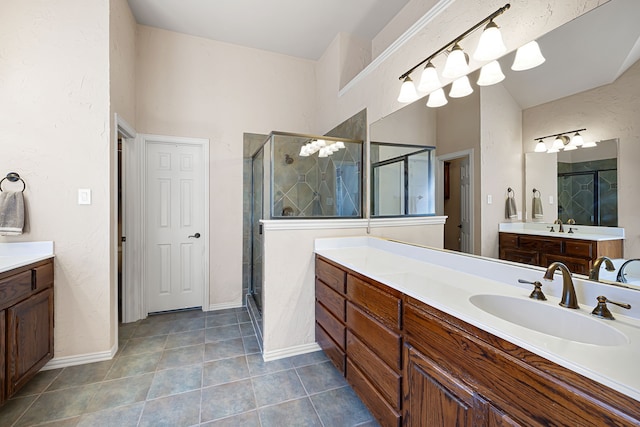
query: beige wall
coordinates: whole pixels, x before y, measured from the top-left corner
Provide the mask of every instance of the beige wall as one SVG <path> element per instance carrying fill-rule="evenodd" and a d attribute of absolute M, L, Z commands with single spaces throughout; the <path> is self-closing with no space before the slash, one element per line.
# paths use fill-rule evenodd
<path fill-rule="evenodd" d="M 113 345 L 113 336 L 110 332 L 113 301 L 110 291 L 111 275 L 111 154 L 109 101 L 109 2 L 105 0 L 72 1 L 21 0 L 0 2 L 0 148 L 0 175 L 16 170 L 27 183 L 25 195 L 28 211 L 29 232 L 17 237 L 0 237 L 1 242 L 51 240 L 55 241 L 55 358 L 102 352 L 107 358 Z M 89 188 L 92 192 L 92 205 L 77 205 L 77 188 Z"/>
<path fill-rule="evenodd" d="M 587 131 L 582 133 L 595 141 L 619 138 L 618 169 L 619 178 L 618 189 L 618 208 L 619 226 L 625 228 L 624 258 L 640 258 L 640 225 L 637 220 L 640 209 L 640 200 L 637 187 L 640 180 L 640 169 L 637 164 L 640 157 L 640 134 L 637 129 L 638 119 L 640 115 L 640 61 L 631 67 L 613 83 L 536 107 L 525 110 L 523 114 L 523 130 L 524 152 L 532 152 L 535 147 L 534 137 L 551 134 L 563 129 L 576 129 L 586 127 Z"/>
<path fill-rule="evenodd" d="M 277 130 L 311 133 L 314 128 L 316 100 L 314 94 L 314 63 L 310 61 L 138 25 L 136 72 L 137 107 L 136 112 L 136 131 L 146 133 L 205 138 L 210 140 L 210 296 L 210 307 L 242 304 L 242 184 L 243 134 L 247 132 L 265 134 Z"/>

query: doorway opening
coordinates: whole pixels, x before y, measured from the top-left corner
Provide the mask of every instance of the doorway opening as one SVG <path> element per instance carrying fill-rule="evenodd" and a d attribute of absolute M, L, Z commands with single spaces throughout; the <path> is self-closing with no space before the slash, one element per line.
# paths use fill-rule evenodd
<path fill-rule="evenodd" d="M 468 253 L 473 253 L 474 245 L 474 219 L 473 202 L 474 198 L 473 173 L 473 150 L 465 150 L 465 151 L 438 156 L 439 181 L 438 192 L 438 204 L 437 211 L 439 215 L 444 215 L 448 217 L 444 227 L 444 240 L 443 245 L 445 249 Z"/>

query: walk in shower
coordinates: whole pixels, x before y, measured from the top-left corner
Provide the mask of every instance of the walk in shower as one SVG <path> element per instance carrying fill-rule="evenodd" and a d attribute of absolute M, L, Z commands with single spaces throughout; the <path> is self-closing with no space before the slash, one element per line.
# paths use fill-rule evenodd
<path fill-rule="evenodd" d="M 363 156 L 362 141 L 339 138 L 280 132 L 272 132 L 252 156 L 251 197 L 251 278 L 249 289 L 249 295 L 260 312 L 262 308 L 262 278 L 263 264 L 261 219 L 279 220 L 292 219 L 297 220 L 343 218 L 362 218 L 362 174 Z"/>

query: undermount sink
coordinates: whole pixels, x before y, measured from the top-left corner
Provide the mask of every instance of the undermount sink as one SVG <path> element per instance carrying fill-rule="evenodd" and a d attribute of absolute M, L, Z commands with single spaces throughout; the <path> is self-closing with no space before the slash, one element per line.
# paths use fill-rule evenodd
<path fill-rule="evenodd" d="M 615 346 L 628 344 L 629 340 L 623 333 L 606 323 L 607 320 L 597 319 L 572 310 L 541 301 L 525 299 L 499 295 L 482 294 L 469 297 L 471 304 L 494 316 L 518 325 L 541 333 L 576 342 L 604 346 Z"/>

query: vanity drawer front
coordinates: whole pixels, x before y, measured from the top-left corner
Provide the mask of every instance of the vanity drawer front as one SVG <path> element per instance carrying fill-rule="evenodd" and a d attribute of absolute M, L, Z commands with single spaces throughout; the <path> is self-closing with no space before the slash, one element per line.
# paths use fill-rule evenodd
<path fill-rule="evenodd" d="M 402 368 L 401 361 L 401 353 L 402 339 L 400 335 L 392 331 L 358 308 L 351 303 L 347 303 L 347 324 L 350 330 L 352 331 L 374 351 L 385 363 L 399 372 Z"/>
<path fill-rule="evenodd" d="M 347 333 L 347 353 L 348 359 L 360 368 L 360 369 L 376 387 L 380 394 L 392 405 L 395 410 L 399 410 L 401 403 L 401 387 L 402 377 L 388 366 L 365 344 L 349 331 Z"/>
<path fill-rule="evenodd" d="M 500 247 L 518 248 L 518 235 L 514 234 L 506 233 L 500 233 L 499 236 L 499 243 Z"/>
<path fill-rule="evenodd" d="M 32 271 L 28 270 L 9 277 L 2 280 L 0 280 L 0 308 L 7 307 L 30 295 L 33 291 L 32 284 Z"/>
<path fill-rule="evenodd" d="M 578 241 L 574 240 L 566 240 L 565 245 L 565 254 L 575 256 L 589 258 L 593 258 L 593 246 L 591 242 Z"/>
<path fill-rule="evenodd" d="M 36 289 L 39 291 L 52 286 L 54 281 L 54 271 L 53 262 L 48 263 L 34 268 L 36 285 Z"/>
<path fill-rule="evenodd" d="M 519 247 L 522 249 L 526 249 L 539 251 L 549 253 L 562 253 L 562 240 L 554 238 L 544 239 L 536 238 L 525 236 L 520 236 L 520 243 Z"/>
<path fill-rule="evenodd" d="M 345 347 L 345 326 L 320 304 L 316 301 L 315 307 L 316 317 L 316 321 L 338 345 L 343 351 Z"/>
<path fill-rule="evenodd" d="M 401 414 L 393 408 L 381 395 L 361 371 L 349 360 L 347 360 L 346 373 L 347 380 L 367 407 L 379 422 L 381 426 L 401 426 Z"/>
<path fill-rule="evenodd" d="M 554 262 L 560 262 L 566 265 L 566 266 L 572 273 L 579 274 L 588 275 L 592 266 L 592 259 L 581 258 L 561 255 L 550 254 L 542 255 L 542 263 L 547 266 Z"/>
<path fill-rule="evenodd" d="M 316 277 L 340 293 L 345 293 L 345 282 L 346 272 L 316 256 L 316 265 L 315 263 Z"/>
<path fill-rule="evenodd" d="M 315 326 L 316 341 L 321 348 L 337 369 L 344 375 L 345 370 L 346 356 L 344 352 L 322 327 L 318 322 Z"/>
<path fill-rule="evenodd" d="M 320 280 L 316 280 L 316 299 L 329 311 L 338 319 L 343 322 L 346 320 L 345 311 L 345 299 L 343 295 L 339 294 L 330 287 Z"/>
<path fill-rule="evenodd" d="M 363 308 L 369 313 L 390 328 L 397 330 L 401 330 L 401 299 L 379 289 L 352 275 L 348 275 L 347 280 L 347 296 L 353 303 Z"/>

